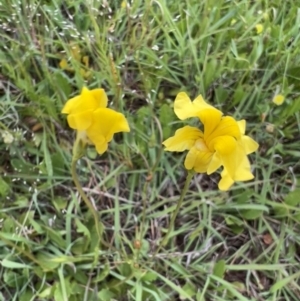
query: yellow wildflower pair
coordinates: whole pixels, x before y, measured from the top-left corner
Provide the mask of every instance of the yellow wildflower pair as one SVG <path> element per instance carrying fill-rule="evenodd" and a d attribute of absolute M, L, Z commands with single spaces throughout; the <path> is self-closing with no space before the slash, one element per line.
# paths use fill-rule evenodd
<path fill-rule="evenodd" d="M 245 135 L 246 121 L 244 120 L 236 121 L 233 117 L 227 116 L 223 116 L 222 112 L 213 107 L 205 102 L 200 94 L 192 103 L 186 93 L 180 92 L 175 99 L 174 108 L 175 113 L 180 120 L 184 120 L 191 117 L 197 117 L 202 123 L 204 127 L 203 131 L 195 127 L 185 126 L 177 130 L 174 136 L 168 139 L 163 142 L 166 151 L 173 151 L 180 152 L 188 150 L 184 164 L 186 169 L 190 170 L 194 170 L 199 173 L 204 173 L 211 174 L 222 166 L 221 178 L 219 185 L 219 190 L 228 190 L 235 181 L 246 181 L 254 178 L 247 155 L 257 150 L 258 144 L 248 136 Z"/>
<path fill-rule="evenodd" d="M 187 170 L 194 170 L 195 172 L 211 174 L 222 166 L 221 179 L 219 183 L 219 189 L 224 190 L 228 190 L 235 181 L 246 181 L 254 178 L 247 155 L 257 150 L 258 144 L 248 136 L 245 135 L 246 121 L 244 120 L 236 121 L 233 117 L 227 116 L 223 116 L 222 112 L 205 102 L 200 94 L 192 103 L 186 93 L 181 92 L 177 95 L 174 105 L 175 114 L 182 120 L 192 117 L 198 117 L 204 127 L 203 131 L 195 127 L 185 126 L 177 130 L 174 136 L 168 139 L 163 142 L 166 151 L 171 151 L 180 152 L 188 150 L 184 165 Z M 62 113 L 68 114 L 68 122 L 70 127 L 77 130 L 82 140 L 86 139 L 86 141 L 95 145 L 98 153 L 101 154 L 107 150 L 108 142 L 112 140 L 114 133 L 121 132 L 129 132 L 129 128 L 128 123 L 124 115 L 113 110 L 106 108 L 107 104 L 107 96 L 103 89 L 88 90 L 87 88 L 83 88 L 81 94 L 69 100 L 63 108 Z"/>

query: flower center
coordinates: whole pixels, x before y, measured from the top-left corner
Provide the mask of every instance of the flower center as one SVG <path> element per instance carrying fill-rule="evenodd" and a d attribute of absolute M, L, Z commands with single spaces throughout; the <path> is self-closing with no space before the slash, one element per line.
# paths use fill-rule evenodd
<path fill-rule="evenodd" d="M 208 152 L 209 150 L 203 139 L 198 139 L 197 141 L 196 139 L 195 145 L 196 149 L 203 152 Z"/>

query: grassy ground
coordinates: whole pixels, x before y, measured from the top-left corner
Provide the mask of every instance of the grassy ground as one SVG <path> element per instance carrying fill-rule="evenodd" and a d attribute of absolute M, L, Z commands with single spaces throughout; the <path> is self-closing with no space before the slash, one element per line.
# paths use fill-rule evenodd
<path fill-rule="evenodd" d="M 300 80 L 299 13 L 296 1 L 263 0 L 255 1 L 186 0 L 180 2 L 163 0 L 101 1 L 64 1 L 4 0 L 0 5 L 0 153 L 0 300 L 53 300 L 57 301 L 94 300 L 243 300 L 300 300 L 299 249 L 300 193 L 299 142 Z M 226 114 L 247 119 L 247 133 L 260 143 L 259 151 L 251 157 L 255 181 L 235 184 L 229 192 L 220 192 L 217 188 L 218 176 L 196 175 L 192 181 L 167 246 L 154 255 L 159 242 L 166 231 L 186 176 L 183 166 L 184 155 L 164 152 L 161 142 L 181 126 L 173 112 L 172 104 L 178 91 L 186 91 L 192 98 L 201 93 L 208 101 Z M 79 93 L 83 85 L 92 88 L 102 87 L 106 89 L 112 108 L 124 112 L 130 123 L 131 133 L 117 135 L 104 156 L 98 156 L 92 147 L 78 165 L 81 184 L 99 211 L 106 246 L 97 247 L 93 218 L 78 196 L 70 175 L 71 152 L 74 135 L 60 111 L 67 99 Z M 276 94 L 283 94 L 286 101 L 278 107 L 271 101 Z"/>

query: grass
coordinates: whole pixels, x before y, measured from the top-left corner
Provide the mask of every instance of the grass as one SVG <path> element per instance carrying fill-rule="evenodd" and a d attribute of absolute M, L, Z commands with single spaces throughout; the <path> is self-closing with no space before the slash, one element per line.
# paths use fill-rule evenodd
<path fill-rule="evenodd" d="M 299 144 L 300 78 L 299 15 L 296 3 L 273 0 L 251 1 L 188 0 L 178 3 L 164 0 L 106 1 L 62 1 L 6 0 L 0 7 L 0 129 L 2 138 L 0 142 L 0 300 L 106 301 L 111 300 L 265 300 L 269 301 L 300 300 L 299 249 L 300 193 Z M 159 243 L 167 230 L 187 174 L 183 167 L 184 154 L 164 153 L 161 142 L 181 126 L 173 112 L 172 104 L 178 91 L 186 91 L 192 98 L 201 93 L 205 99 L 225 113 L 247 121 L 247 133 L 260 143 L 259 151 L 251 157 L 255 181 L 235 184 L 228 193 L 217 190 L 218 175 L 209 176 L 198 174 L 193 178 L 167 245 L 156 254 Z M 70 175 L 71 153 L 74 136 L 60 110 L 68 98 L 79 93 L 83 84 L 90 88 L 103 87 L 108 93 L 111 108 L 124 112 L 130 123 L 131 133 L 117 135 L 104 155 L 98 157 L 92 146 L 77 166 L 81 184 L 100 214 L 104 245 L 98 246 L 93 217 L 79 197 Z M 274 105 L 271 98 L 280 93 L 287 99 L 281 106 Z M 262 34 L 256 31 L 256 24 L 263 24 Z"/>

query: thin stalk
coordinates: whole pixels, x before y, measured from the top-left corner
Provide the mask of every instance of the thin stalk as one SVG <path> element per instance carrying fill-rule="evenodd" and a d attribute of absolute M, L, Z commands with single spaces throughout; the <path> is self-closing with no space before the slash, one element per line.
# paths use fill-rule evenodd
<path fill-rule="evenodd" d="M 88 198 L 83 190 L 78 178 L 76 170 L 77 159 L 73 159 L 71 165 L 71 173 L 73 181 L 81 197 L 93 216 L 99 241 L 101 241 L 101 230 L 98 217 L 98 213 L 91 202 Z"/>
<path fill-rule="evenodd" d="M 183 201 L 188 189 L 192 178 L 194 174 L 194 171 L 189 171 L 185 181 L 185 183 L 180 195 L 177 205 L 174 212 L 173 212 L 167 232 L 164 237 L 155 253 L 154 257 L 155 256 L 158 254 L 162 247 L 163 247 L 168 244 L 170 233 L 172 232 L 176 218 L 182 205 Z"/>

